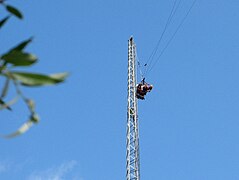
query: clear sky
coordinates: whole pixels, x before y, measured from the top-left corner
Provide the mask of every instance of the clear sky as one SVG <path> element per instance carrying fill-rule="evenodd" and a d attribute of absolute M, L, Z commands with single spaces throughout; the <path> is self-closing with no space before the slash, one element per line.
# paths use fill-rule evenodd
<path fill-rule="evenodd" d="M 127 41 L 132 34 L 137 45 L 138 56 L 143 63 L 147 60 L 160 37 L 173 4 L 173 0 L 123 0 L 119 1 L 109 0 L 73 0 L 63 1 L 29 0 L 21 1 L 13 0 L 8 2 L 22 10 L 25 18 L 23 22 L 13 18 L 0 32 L 1 53 L 21 41 L 31 36 L 35 37 L 34 42 L 26 49 L 39 57 L 39 63 L 33 66 L 29 71 L 50 73 L 67 71 L 71 74 L 67 81 L 59 86 L 38 88 L 23 88 L 24 93 L 35 100 L 37 105 L 36 109 L 41 117 L 41 122 L 29 130 L 26 134 L 10 140 L 0 139 L 0 180 L 125 180 L 126 168 L 126 120 L 127 98 Z M 233 0 L 198 0 L 185 22 L 155 67 L 149 74 L 146 80 L 154 85 L 153 91 L 146 96 L 146 101 L 139 101 L 141 180 L 239 180 L 239 174 L 239 95 L 239 85 L 238 81 L 239 73 L 239 1 Z M 0 134 L 7 134 L 18 128 L 26 119 L 27 113 L 21 102 L 14 107 L 14 113 L 0 112 L 1 125 Z M 162 48 L 170 38 L 192 2 L 183 0 L 162 42 Z M 1 18 L 5 14 L 1 8 Z"/>

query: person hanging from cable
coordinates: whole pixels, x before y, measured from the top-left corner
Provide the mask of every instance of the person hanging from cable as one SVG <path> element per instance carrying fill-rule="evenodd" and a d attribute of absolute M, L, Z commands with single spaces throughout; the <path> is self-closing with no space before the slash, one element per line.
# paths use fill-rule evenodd
<path fill-rule="evenodd" d="M 153 87 L 153 85 L 151 85 L 145 82 L 145 78 L 144 77 L 140 83 L 136 85 L 136 97 L 139 99 L 143 100 L 145 99 L 144 97 L 147 93 L 151 91 Z"/>

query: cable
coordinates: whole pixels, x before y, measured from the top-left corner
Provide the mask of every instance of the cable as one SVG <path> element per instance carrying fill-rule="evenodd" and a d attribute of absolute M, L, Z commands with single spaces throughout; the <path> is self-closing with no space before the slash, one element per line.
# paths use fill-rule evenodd
<path fill-rule="evenodd" d="M 144 76 L 143 75 L 141 67 L 141 64 L 137 54 L 137 50 L 135 54 L 136 56 L 136 58 L 137 64 L 139 68 L 140 76 L 141 81 L 142 80 Z"/>
<path fill-rule="evenodd" d="M 191 10 L 194 6 L 197 0 L 194 0 L 186 14 L 183 18 L 179 25 L 178 26 L 174 33 L 169 40 L 166 45 L 163 49 L 158 57 L 150 69 L 150 70 L 147 71 L 147 73 L 151 71 L 159 60 L 160 58 L 163 54 L 169 45 L 172 41 L 175 36 L 185 21 L 189 14 Z"/>
<path fill-rule="evenodd" d="M 177 11 L 178 7 L 181 2 L 181 0 L 179 0 L 179 2 L 177 5 L 177 0 L 174 0 L 174 2 L 173 6 L 169 15 L 166 23 L 162 33 L 159 40 L 158 41 L 156 45 L 149 58 L 145 64 L 146 67 L 147 63 L 149 68 L 151 64 L 155 55 L 157 52 L 160 44 L 166 31 L 174 16 L 176 11 Z M 143 74 L 146 74 L 148 68 L 145 68 L 145 70 Z M 176 10 L 175 8 L 176 6 Z"/>

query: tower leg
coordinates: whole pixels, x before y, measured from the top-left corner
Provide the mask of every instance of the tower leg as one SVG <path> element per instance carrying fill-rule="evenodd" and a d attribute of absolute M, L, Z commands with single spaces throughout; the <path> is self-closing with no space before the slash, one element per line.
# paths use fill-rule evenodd
<path fill-rule="evenodd" d="M 136 74 L 136 61 L 135 57 L 136 45 L 134 44 L 133 37 L 131 37 L 128 42 L 128 96 L 127 117 L 127 156 L 126 154 L 127 162 L 126 166 L 127 170 L 126 175 L 126 180 L 139 180 L 140 178 L 140 173 L 139 153 L 139 143 L 138 122 L 138 113 L 137 108 L 136 87 L 136 79 L 137 81 Z"/>

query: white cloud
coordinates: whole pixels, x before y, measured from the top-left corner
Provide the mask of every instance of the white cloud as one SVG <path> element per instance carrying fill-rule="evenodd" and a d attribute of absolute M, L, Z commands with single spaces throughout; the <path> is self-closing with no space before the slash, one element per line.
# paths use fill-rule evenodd
<path fill-rule="evenodd" d="M 57 167 L 52 168 L 42 171 L 38 171 L 34 172 L 29 176 L 28 180 L 65 180 L 66 176 L 69 176 L 72 171 L 77 164 L 77 162 L 72 160 L 72 161 L 67 162 L 62 164 Z M 80 178 L 76 179 L 79 180 L 83 180 Z M 66 179 L 68 180 L 70 178 Z M 75 179 L 74 177 L 73 179 Z"/>

